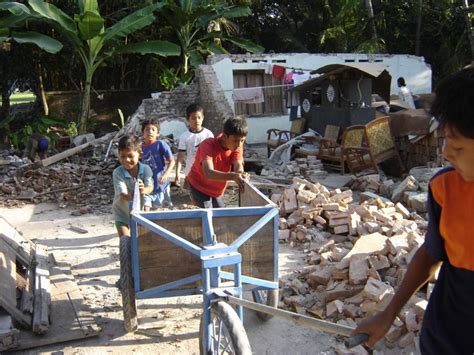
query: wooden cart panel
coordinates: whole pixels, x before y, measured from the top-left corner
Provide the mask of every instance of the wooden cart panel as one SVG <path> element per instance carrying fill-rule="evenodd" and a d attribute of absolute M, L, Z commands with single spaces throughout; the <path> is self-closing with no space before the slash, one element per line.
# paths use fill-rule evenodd
<path fill-rule="evenodd" d="M 139 224 L 138 229 L 138 245 L 140 286 L 141 290 L 147 289 L 201 273 L 202 269 L 199 258 L 191 253 L 160 237 Z M 249 240 L 240 247 L 239 251 L 242 255 L 242 275 L 273 281 L 277 280 L 274 264 L 274 224 L 272 219 Z M 263 216 L 257 215 L 246 216 L 214 217 L 212 221 L 217 241 L 229 245 Z M 172 220 L 153 220 L 154 223 L 163 227 L 196 245 L 202 246 L 203 236 L 201 218 L 185 218 Z M 246 189 L 240 196 L 240 207 L 263 206 L 271 203 L 267 198 L 252 186 L 248 185 Z M 178 289 L 197 287 L 197 283 L 193 285 L 182 286 Z M 226 266 L 223 270 L 231 272 L 232 268 Z"/>

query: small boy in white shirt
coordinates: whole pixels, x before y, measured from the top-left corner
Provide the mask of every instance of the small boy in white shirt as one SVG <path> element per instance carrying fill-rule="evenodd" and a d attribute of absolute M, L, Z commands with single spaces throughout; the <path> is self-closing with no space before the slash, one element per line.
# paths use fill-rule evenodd
<path fill-rule="evenodd" d="M 185 161 L 184 175 L 187 176 L 194 162 L 197 150 L 202 141 L 208 138 L 213 138 L 214 136 L 212 132 L 206 128 L 202 127 L 202 125 L 204 118 L 203 107 L 195 103 L 188 106 L 186 110 L 186 114 L 189 127 L 189 130 L 180 135 L 179 140 L 175 182 L 176 186 L 180 186 L 180 174 L 183 162 Z"/>

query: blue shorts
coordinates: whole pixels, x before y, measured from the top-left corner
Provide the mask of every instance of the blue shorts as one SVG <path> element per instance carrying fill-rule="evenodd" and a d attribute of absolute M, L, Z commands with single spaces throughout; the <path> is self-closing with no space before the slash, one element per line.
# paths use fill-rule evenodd
<path fill-rule="evenodd" d="M 152 208 L 163 207 L 173 207 L 170 194 L 170 185 L 168 185 L 165 189 L 164 191 L 161 191 L 157 193 L 146 195 L 144 197 L 144 206 Z"/>

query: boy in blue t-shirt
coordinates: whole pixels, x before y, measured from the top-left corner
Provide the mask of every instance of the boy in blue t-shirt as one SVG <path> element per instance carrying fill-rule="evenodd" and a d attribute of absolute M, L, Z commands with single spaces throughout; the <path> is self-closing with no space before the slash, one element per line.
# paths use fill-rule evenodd
<path fill-rule="evenodd" d="M 369 335 L 366 345 L 371 347 L 384 336 L 403 307 L 413 294 L 430 279 L 440 267 L 438 277 L 423 317 L 423 322 L 420 334 L 420 349 L 422 354 L 474 354 L 474 334 L 472 326 L 474 321 L 474 235 L 472 224 L 474 213 L 474 66 L 462 70 L 443 81 L 436 90 L 436 96 L 430 111 L 438 119 L 445 138 L 443 157 L 453 165 L 439 171 L 430 181 L 427 208 L 429 217 L 427 232 L 424 243 L 414 255 L 403 280 L 392 300 L 383 311 L 360 323 L 353 334 L 364 333 Z"/>
<path fill-rule="evenodd" d="M 172 152 L 169 146 L 166 142 L 157 139 L 159 134 L 160 128 L 159 122 L 155 119 L 144 120 L 142 126 L 143 140 L 142 149 L 143 155 L 141 161 L 149 166 L 153 170 L 154 191 L 150 194 L 145 196 L 144 203 L 144 210 L 148 211 L 152 208 L 160 207 L 166 204 L 168 207 L 172 207 L 172 203 L 170 195 L 170 186 L 169 173 L 174 169 L 175 161 Z"/>

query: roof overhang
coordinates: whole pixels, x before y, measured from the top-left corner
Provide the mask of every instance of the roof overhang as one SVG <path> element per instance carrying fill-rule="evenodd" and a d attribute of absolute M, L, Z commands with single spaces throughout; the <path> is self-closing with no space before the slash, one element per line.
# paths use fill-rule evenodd
<path fill-rule="evenodd" d="M 306 81 L 299 85 L 294 87 L 293 90 L 300 91 L 307 91 L 321 84 L 324 80 L 329 79 L 333 76 L 339 77 L 349 71 L 358 71 L 362 74 L 373 79 L 373 91 L 382 97 L 387 103 L 390 102 L 390 96 L 391 76 L 387 70 L 388 66 L 380 63 L 347 63 L 345 64 L 332 64 L 324 66 L 316 70 L 311 72 L 311 74 L 321 74 L 320 76 Z"/>

